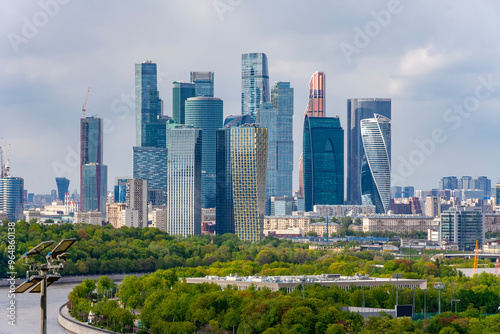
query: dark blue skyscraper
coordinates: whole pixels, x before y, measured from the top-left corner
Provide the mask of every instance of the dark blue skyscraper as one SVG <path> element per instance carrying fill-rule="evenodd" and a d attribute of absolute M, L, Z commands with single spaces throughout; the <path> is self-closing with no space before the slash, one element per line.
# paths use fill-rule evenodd
<path fill-rule="evenodd" d="M 369 98 L 363 99 L 348 99 L 347 102 L 347 192 L 347 204 L 362 205 L 362 195 L 373 192 L 368 188 L 362 189 L 362 168 L 367 162 L 367 157 L 363 146 L 363 142 L 361 132 L 361 121 L 364 119 L 373 119 L 376 114 L 391 119 L 391 99 Z M 389 161 L 391 160 L 391 147 L 390 140 L 387 144 L 387 153 Z M 369 182 L 365 182 L 365 187 L 370 187 Z M 387 197 L 390 197 L 390 185 L 389 188 Z"/>
<path fill-rule="evenodd" d="M 196 71 L 190 73 L 190 81 L 195 84 L 195 96 L 198 97 L 214 97 L 214 72 L 200 72 Z"/>
<path fill-rule="evenodd" d="M 172 97 L 173 111 L 173 119 L 176 124 L 185 124 L 185 102 L 188 98 L 195 97 L 195 83 L 188 83 L 175 81 L 173 84 L 173 93 Z"/>
<path fill-rule="evenodd" d="M 293 192 L 292 184 L 293 182 L 293 171 L 294 167 L 293 150 L 294 145 L 293 138 L 294 93 L 294 89 L 290 87 L 290 82 L 275 82 L 271 92 L 271 98 L 273 107 L 277 112 L 276 156 L 276 168 L 277 172 L 276 179 L 276 196 L 291 196 Z"/>
<path fill-rule="evenodd" d="M 186 100 L 185 105 L 185 123 L 194 127 L 202 130 L 202 208 L 215 208 L 216 176 L 216 130 L 222 127 L 223 119 L 223 102 L 221 99 L 212 97 L 194 97 Z"/>
<path fill-rule="evenodd" d="M 68 193 L 69 189 L 70 180 L 64 177 L 56 177 L 56 183 L 58 190 L 58 200 L 63 201 L 64 203 L 65 194 Z"/>
<path fill-rule="evenodd" d="M 16 222 L 19 220 L 23 219 L 24 199 L 23 192 L 24 194 L 24 181 L 22 178 L 5 175 L 6 176 L 0 176 L 0 212 L 6 213 L 9 221 Z"/>
<path fill-rule="evenodd" d="M 161 100 L 157 88 L 157 65 L 148 60 L 140 64 L 135 64 L 135 79 L 136 111 L 136 146 L 143 147 L 156 147 L 158 144 L 158 131 L 157 120 L 161 113 Z"/>
<path fill-rule="evenodd" d="M 309 117 L 307 114 L 304 119 L 303 154 L 303 164 L 305 208 L 306 211 L 312 211 L 314 205 L 319 204 L 333 205 L 338 204 L 343 204 L 344 200 L 344 131 L 341 127 L 339 117 Z"/>
<path fill-rule="evenodd" d="M 167 148 L 153 147 L 133 147 L 133 178 L 138 179 L 147 180 L 149 190 L 157 189 L 162 191 L 163 195 L 163 203 L 166 203 L 167 199 L 167 166 L 168 152 Z"/>
<path fill-rule="evenodd" d="M 246 114 L 251 115 L 255 120 L 256 112 L 260 106 L 261 102 L 270 102 L 270 96 L 269 77 L 267 56 L 263 53 L 250 53 L 242 55 L 242 91 L 241 96 L 242 110 L 242 114 Z"/>

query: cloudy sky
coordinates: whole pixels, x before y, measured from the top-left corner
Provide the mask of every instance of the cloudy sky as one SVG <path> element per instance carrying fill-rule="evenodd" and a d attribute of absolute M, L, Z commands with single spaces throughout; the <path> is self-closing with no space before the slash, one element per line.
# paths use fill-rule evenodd
<path fill-rule="evenodd" d="M 171 115 L 171 83 L 176 80 L 188 81 L 190 70 L 215 71 L 215 95 L 223 99 L 225 116 L 240 113 L 241 53 L 264 52 L 269 58 L 270 81 L 290 81 L 295 90 L 295 162 L 300 154 L 302 143 L 302 116 L 307 102 L 308 82 L 312 73 L 318 70 L 327 73 L 327 116 L 339 115 L 344 129 L 346 125 L 346 99 L 358 97 L 392 97 L 392 154 L 393 184 L 413 185 L 418 189 L 436 188 L 439 178 L 446 175 L 487 175 L 495 183 L 500 176 L 498 147 L 500 115 L 500 33 L 500 3 L 480 0 L 467 2 L 424 0 L 419 1 L 337 0 L 292 1 L 288 0 L 173 0 L 166 1 L 98 0 L 41 0 L 5 2 L 0 13 L 0 135 L 10 146 L 11 175 L 25 178 L 25 187 L 29 192 L 46 193 L 56 188 L 54 177 L 65 176 L 71 180 L 70 190 L 79 188 L 79 121 L 87 87 L 91 86 L 86 115 L 97 115 L 107 120 L 104 141 L 104 160 L 109 170 L 109 187 L 114 183 L 114 176 L 132 175 L 132 147 L 135 143 L 134 64 L 147 59 L 158 63 L 160 96 L 164 101 L 164 114 Z M 298 168 L 296 163 L 294 189 L 298 184 Z"/>

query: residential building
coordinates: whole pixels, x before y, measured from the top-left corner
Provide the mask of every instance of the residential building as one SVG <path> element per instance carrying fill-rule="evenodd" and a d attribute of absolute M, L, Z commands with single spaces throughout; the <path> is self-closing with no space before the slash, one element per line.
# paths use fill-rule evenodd
<path fill-rule="evenodd" d="M 221 128 L 223 123 L 223 100 L 213 97 L 195 97 L 193 98 L 188 98 L 185 103 L 185 124 L 190 125 L 202 130 L 202 208 L 215 208 L 216 184 L 216 133 L 217 129 Z"/>
<path fill-rule="evenodd" d="M 202 183 L 202 133 L 200 129 L 185 125 L 179 125 L 172 129 L 168 133 L 169 152 L 168 159 L 168 198 L 167 202 L 168 210 L 168 225 L 167 230 L 170 235 L 180 235 L 184 236 L 193 235 L 201 235 Z"/>
<path fill-rule="evenodd" d="M 496 232 L 500 231 L 500 214 L 485 214 L 485 233 L 490 232 Z"/>
<path fill-rule="evenodd" d="M 254 124 L 246 124 L 240 127 L 224 128 L 217 131 L 217 195 L 216 208 L 217 234 L 234 233 L 242 240 L 257 241 L 263 237 L 263 224 L 265 209 L 266 168 L 267 164 L 267 129 Z"/>
<path fill-rule="evenodd" d="M 441 213 L 441 236 L 442 240 L 447 240 L 451 242 L 457 243 L 460 250 L 471 251 L 476 248 L 476 241 L 478 241 L 479 248 L 482 248 L 485 240 L 485 229 L 484 216 L 481 208 L 473 207 L 454 207 Z"/>
<path fill-rule="evenodd" d="M 441 199 L 438 197 L 432 197 L 428 196 L 430 197 L 426 197 L 425 204 L 425 215 L 431 217 L 439 217 L 441 213 Z"/>
<path fill-rule="evenodd" d="M 375 215 L 362 218 L 363 232 L 367 233 L 380 232 L 391 232 L 400 235 L 405 234 L 409 234 L 412 232 L 427 232 L 427 230 L 435 228 L 434 217 L 419 216 L 413 215 Z"/>
<path fill-rule="evenodd" d="M 148 219 L 148 184 L 147 180 L 135 179 L 128 179 L 126 187 L 126 199 L 127 209 L 134 210 L 138 212 L 138 216 L 137 225 L 133 225 L 141 228 L 147 227 Z"/>
<path fill-rule="evenodd" d="M 276 154 L 276 185 L 275 196 L 291 196 L 293 193 L 293 186 L 294 152 L 293 129 L 294 101 L 294 89 L 290 86 L 290 82 L 275 82 L 271 92 L 271 100 L 273 108 L 277 111 Z"/>
<path fill-rule="evenodd" d="M 368 119 L 374 119 L 376 114 L 391 120 L 391 99 L 369 98 L 361 99 L 347 99 L 347 177 L 346 182 L 347 196 L 347 204 L 351 204 L 360 205 L 369 203 L 363 203 L 362 198 L 364 196 L 378 193 L 380 189 L 372 189 L 377 186 L 373 184 L 374 178 L 367 163 L 367 156 L 364 147 L 370 137 L 366 137 L 364 142 L 362 138 L 361 127 L 361 120 Z M 383 154 L 388 157 L 388 161 L 391 162 L 391 148 L 390 141 L 384 143 L 388 153 Z M 387 127 L 386 121 L 378 123 L 383 127 Z M 380 137 L 381 131 L 377 131 L 380 142 Z M 390 195 L 383 194 L 384 198 L 388 198 Z M 378 125 L 372 121 L 370 125 Z M 380 212 L 381 207 L 380 202 L 378 206 Z"/>
<path fill-rule="evenodd" d="M 214 97 L 214 72 L 202 72 L 196 71 L 190 73 L 190 81 L 195 84 L 195 96 L 198 97 L 202 96 L 205 97 Z"/>
<path fill-rule="evenodd" d="M 271 102 L 270 96 L 269 77 L 267 56 L 263 53 L 249 53 L 242 55 L 242 89 L 241 102 L 242 114 L 251 116 L 254 121 L 256 118 L 256 111 L 259 109 L 261 102 Z"/>
<path fill-rule="evenodd" d="M 139 214 L 138 210 L 126 209 L 121 211 L 121 226 L 131 227 L 142 228 L 143 226 L 138 226 L 140 225 L 139 218 Z"/>
<path fill-rule="evenodd" d="M 175 81 L 173 84 L 173 93 L 172 97 L 173 105 L 173 121 L 177 124 L 185 124 L 185 101 L 189 98 L 195 97 L 195 83 L 190 83 Z"/>
<path fill-rule="evenodd" d="M 15 177 L 4 174 L 4 176 L 0 176 L 0 213 L 6 214 L 8 220 L 12 222 L 16 222 L 24 218 L 24 195 L 23 197 L 24 189 L 24 180 L 19 177 Z"/>
<path fill-rule="evenodd" d="M 74 217 L 74 223 L 77 224 L 83 223 L 84 224 L 89 224 L 98 226 L 102 226 L 103 216 L 101 212 L 97 211 L 78 211 L 80 212 L 75 212 Z"/>
<path fill-rule="evenodd" d="M 309 117 L 307 114 L 304 119 L 303 154 L 303 174 L 305 206 L 305 211 L 312 211 L 314 205 L 321 204 L 329 205 L 344 204 L 344 131 L 341 127 L 339 117 Z"/>
<path fill-rule="evenodd" d="M 110 203 L 106 205 L 106 216 L 109 224 L 110 224 L 115 228 L 119 228 L 122 226 L 121 223 L 122 211 L 126 209 L 127 207 L 126 203 Z"/>
<path fill-rule="evenodd" d="M 151 212 L 152 217 L 151 222 L 152 220 L 152 225 L 162 231 L 167 232 L 168 232 L 168 209 L 165 207 L 160 207 L 154 208 L 154 206 Z"/>
<path fill-rule="evenodd" d="M 65 194 L 69 192 L 69 188 L 70 180 L 64 177 L 56 177 L 56 182 L 58 190 L 57 195 L 58 193 L 57 197 L 58 199 L 64 202 L 65 198 Z"/>
<path fill-rule="evenodd" d="M 352 217 L 356 217 L 362 215 L 372 215 L 376 213 L 376 208 L 372 205 L 365 205 L 367 206 L 359 205 L 314 205 L 313 211 L 317 213 L 321 216 L 336 217 L 345 217 L 347 216 Z"/>

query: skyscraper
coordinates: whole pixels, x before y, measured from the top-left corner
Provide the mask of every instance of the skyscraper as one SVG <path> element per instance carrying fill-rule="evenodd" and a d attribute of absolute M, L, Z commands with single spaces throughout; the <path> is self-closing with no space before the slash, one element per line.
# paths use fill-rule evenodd
<path fill-rule="evenodd" d="M 65 194 L 69 192 L 69 188 L 70 180 L 64 177 L 56 177 L 56 183 L 58 190 L 58 199 L 64 203 Z"/>
<path fill-rule="evenodd" d="M 447 177 L 443 177 L 439 182 L 438 189 L 441 190 L 453 190 L 457 189 L 458 181 L 457 177 L 455 176 L 449 176 Z"/>
<path fill-rule="evenodd" d="M 195 97 L 195 83 L 188 83 L 175 81 L 173 84 L 173 94 L 172 98 L 173 106 L 173 121 L 177 124 L 185 124 L 185 102 L 188 98 Z"/>
<path fill-rule="evenodd" d="M 194 97 L 186 100 L 185 105 L 185 123 L 194 127 L 202 130 L 202 208 L 215 208 L 216 184 L 216 130 L 222 127 L 223 119 L 223 102 L 221 99 L 212 97 Z"/>
<path fill-rule="evenodd" d="M 324 117 L 326 112 L 326 101 L 325 94 L 326 80 L 326 76 L 324 72 L 320 72 L 316 71 L 311 77 L 309 84 L 309 99 L 303 116 L 315 117 Z M 304 197 L 304 178 L 303 157 L 302 153 L 299 159 L 299 195 Z"/>
<path fill-rule="evenodd" d="M 217 131 L 217 205 L 216 210 L 217 234 L 234 233 L 242 240 L 255 241 L 261 240 L 263 236 L 263 223 L 265 208 L 266 171 L 267 161 L 267 129 L 259 127 L 255 124 L 246 124 L 239 127 L 225 128 Z"/>
<path fill-rule="evenodd" d="M 106 214 L 107 186 L 107 166 L 103 164 L 103 134 L 102 119 L 94 117 L 81 118 L 81 131 L 80 135 L 81 139 L 81 147 L 80 152 L 81 158 L 80 173 L 81 177 L 80 181 L 81 207 L 81 211 L 101 211 L 104 218 Z"/>
<path fill-rule="evenodd" d="M 257 109 L 259 109 L 261 102 L 270 102 L 270 96 L 269 77 L 267 56 L 263 53 L 249 53 L 242 55 L 242 93 L 241 97 L 242 109 L 242 114 L 251 115 L 254 120 Z"/>
<path fill-rule="evenodd" d="M 277 167 L 276 196 L 291 196 L 293 193 L 293 171 L 294 167 L 293 150 L 294 145 L 293 138 L 294 93 L 294 89 L 290 87 L 290 82 L 275 82 L 271 92 L 271 99 L 273 107 L 277 112 L 277 137 L 276 141 Z"/>
<path fill-rule="evenodd" d="M 304 121 L 303 152 L 303 174 L 305 205 L 305 211 L 312 211 L 314 205 L 321 204 L 329 205 L 344 204 L 344 131 L 341 127 L 339 117 L 310 117 L 306 115 Z"/>
<path fill-rule="evenodd" d="M 277 196 L 277 169 L 278 165 L 277 156 L 278 120 L 277 110 L 273 108 L 272 103 L 266 102 L 267 103 L 262 102 L 256 113 L 256 121 L 259 126 L 267 129 L 267 157 L 266 180 L 266 197 Z"/>
<path fill-rule="evenodd" d="M 168 150 L 167 148 L 153 147 L 133 147 L 133 178 L 138 179 L 147 180 L 149 190 L 157 189 L 162 191 L 163 197 L 163 203 L 166 203 L 167 199 L 167 170 Z"/>
<path fill-rule="evenodd" d="M 371 118 L 362 119 L 360 128 L 362 138 L 363 150 L 365 154 L 365 158 L 362 162 L 361 175 L 362 201 L 363 205 L 375 205 L 377 213 L 387 213 L 390 209 L 390 182 L 391 172 L 390 150 L 391 122 L 389 118 L 376 114 Z"/>
<path fill-rule="evenodd" d="M 118 177 L 120 178 L 115 178 L 114 195 L 114 203 L 126 203 L 126 197 L 127 181 L 131 178 L 127 177 Z"/>
<path fill-rule="evenodd" d="M 158 129 L 157 120 L 161 113 L 161 101 L 157 87 L 157 65 L 148 60 L 140 64 L 135 64 L 135 86 L 136 120 L 136 146 L 141 147 L 154 147 L 158 145 Z"/>
<path fill-rule="evenodd" d="M 202 131 L 191 126 L 184 126 L 180 125 L 171 130 L 167 133 L 169 145 L 168 164 L 168 233 L 171 235 L 180 235 L 184 236 L 193 235 L 201 235 L 201 216 L 202 200 L 201 196 L 202 144 Z"/>
<path fill-rule="evenodd" d="M 148 184 L 146 180 L 134 179 L 128 179 L 126 185 L 126 199 L 127 209 L 132 210 L 136 210 L 138 214 L 137 226 L 141 228 L 147 227 L 148 219 Z"/>
<path fill-rule="evenodd" d="M 190 73 L 190 81 L 195 84 L 195 96 L 198 97 L 202 96 L 205 97 L 214 97 L 214 72 L 199 72 L 195 71 Z"/>
<path fill-rule="evenodd" d="M 362 184 L 362 168 L 366 163 L 366 155 L 363 147 L 363 143 L 361 135 L 361 120 L 370 118 L 374 118 L 376 113 L 389 119 L 391 118 L 391 99 L 367 98 L 369 99 L 348 99 L 347 102 L 347 191 L 347 204 L 362 205 L 362 194 L 370 193 L 371 189 L 365 189 L 374 185 L 367 182 Z M 389 141 L 387 148 L 389 160 L 391 162 L 391 146 Z"/>
<path fill-rule="evenodd" d="M 0 176 L 0 212 L 7 214 L 7 218 L 9 221 L 16 222 L 24 218 L 23 212 L 24 208 L 24 180 L 19 177 L 15 177 L 4 174 L 3 176 Z"/>

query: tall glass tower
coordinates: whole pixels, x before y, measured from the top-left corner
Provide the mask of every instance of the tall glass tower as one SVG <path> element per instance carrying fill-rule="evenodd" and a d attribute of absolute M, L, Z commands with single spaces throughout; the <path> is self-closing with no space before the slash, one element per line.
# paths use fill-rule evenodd
<path fill-rule="evenodd" d="M 277 155 L 276 196 L 291 196 L 293 193 L 293 170 L 294 166 L 293 151 L 294 144 L 293 139 L 293 126 L 294 104 L 294 89 L 290 87 L 290 82 L 275 82 L 271 92 L 271 99 L 273 107 L 277 112 L 277 126 L 276 153 Z"/>
<path fill-rule="evenodd" d="M 173 94 L 172 98 L 173 108 L 173 119 L 176 124 L 185 124 L 185 102 L 188 98 L 195 97 L 195 83 L 188 83 L 175 81 L 173 84 Z"/>
<path fill-rule="evenodd" d="M 58 190 L 58 200 L 59 200 L 64 202 L 64 198 L 66 193 L 68 193 L 69 189 L 70 180 L 64 177 L 56 177 L 56 183 Z"/>
<path fill-rule="evenodd" d="M 324 72 L 315 71 L 311 77 L 309 84 L 309 98 L 308 103 L 304 112 L 304 116 L 315 117 L 324 117 L 326 110 L 326 99 L 325 95 L 326 81 L 326 76 Z M 299 195 L 304 197 L 304 176 L 303 155 L 301 154 L 299 161 Z"/>
<path fill-rule="evenodd" d="M 215 208 L 216 184 L 216 130 L 222 127 L 223 119 L 223 102 L 221 99 L 212 97 L 194 97 L 186 100 L 185 107 L 186 110 L 185 119 L 186 124 L 202 130 L 202 208 Z"/>
<path fill-rule="evenodd" d="M 339 117 L 310 117 L 306 115 L 304 121 L 303 150 L 303 171 L 305 206 L 305 211 L 312 211 L 314 205 L 318 204 L 333 205 L 344 203 L 344 131 L 341 126 Z"/>
<path fill-rule="evenodd" d="M 267 129 L 267 157 L 266 180 L 266 197 L 277 196 L 277 169 L 278 165 L 277 156 L 278 124 L 277 110 L 273 108 L 272 103 L 267 103 L 262 103 L 256 114 L 258 125 Z"/>
<path fill-rule="evenodd" d="M 242 93 L 241 97 L 242 109 L 242 114 L 247 114 L 252 116 L 255 121 L 256 111 L 259 109 L 261 102 L 270 102 L 270 96 L 269 77 L 267 56 L 263 53 L 249 53 L 242 55 Z"/>
<path fill-rule="evenodd" d="M 214 97 L 214 72 L 190 72 L 190 81 L 195 84 L 195 96 L 197 97 L 201 96 L 206 97 Z"/>
<path fill-rule="evenodd" d="M 201 180 L 202 162 L 202 133 L 200 129 L 196 129 L 191 126 L 184 126 L 180 125 L 168 131 L 169 152 L 168 157 L 168 223 L 167 232 L 171 235 L 181 235 L 185 237 L 192 235 L 201 235 L 201 210 L 202 198 L 201 194 L 202 188 Z"/>
<path fill-rule="evenodd" d="M 135 64 L 135 81 L 136 115 L 136 146 L 141 147 L 148 146 L 146 147 L 157 146 L 158 136 L 157 120 L 161 113 L 161 101 L 157 87 L 157 65 L 148 60 L 140 64 Z"/>
<path fill-rule="evenodd" d="M 387 213 L 390 209 L 390 187 L 391 167 L 390 154 L 391 120 L 388 118 L 375 113 L 374 118 L 369 118 L 361 120 L 360 126 L 362 139 L 363 149 L 365 153 L 365 157 L 362 162 L 361 177 L 362 201 L 363 205 L 375 205 L 377 213 Z"/>
<path fill-rule="evenodd" d="M 362 205 L 362 194 L 372 192 L 367 189 L 362 189 L 362 167 L 367 158 L 365 152 L 361 135 L 361 120 L 365 119 L 374 118 L 376 114 L 391 119 L 391 99 L 377 98 L 362 98 L 358 99 L 347 99 L 347 183 L 346 190 L 347 204 L 358 205 Z M 387 149 L 389 160 L 391 160 L 391 146 L 389 141 Z M 365 186 L 369 186 L 369 183 L 364 183 Z"/>
<path fill-rule="evenodd" d="M 16 222 L 24 218 L 23 212 L 24 208 L 24 181 L 22 178 L 5 175 L 6 176 L 0 177 L 0 212 L 6 213 L 9 221 Z"/>

